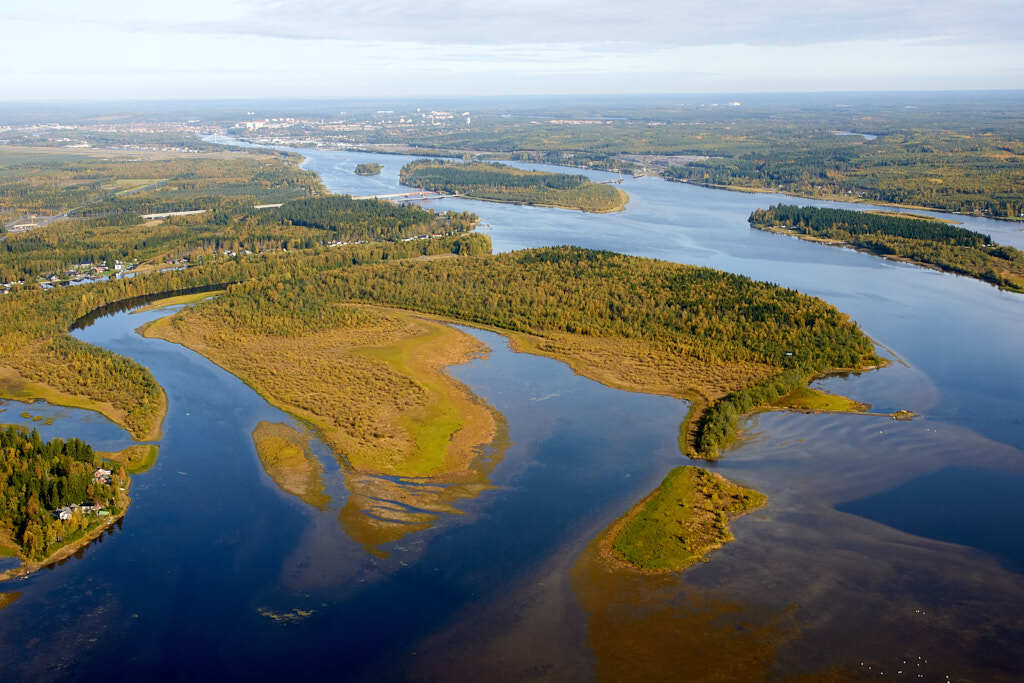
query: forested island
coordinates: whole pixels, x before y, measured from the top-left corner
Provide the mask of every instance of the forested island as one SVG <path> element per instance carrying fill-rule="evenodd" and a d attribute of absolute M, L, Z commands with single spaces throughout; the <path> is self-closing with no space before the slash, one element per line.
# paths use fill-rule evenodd
<path fill-rule="evenodd" d="M 66 555 L 122 515 L 129 502 L 127 495 L 128 477 L 123 466 L 102 467 L 102 459 L 89 445 L 77 439 L 43 441 L 36 430 L 29 432 L 19 427 L 0 428 L 0 489 L 3 505 L 0 509 L 0 544 L 24 558 L 24 566 L 0 576 L 4 578 L 33 570 L 53 560 L 58 553 Z"/>
<path fill-rule="evenodd" d="M 384 167 L 378 163 L 360 163 L 356 165 L 354 172 L 356 175 L 369 176 L 379 175 Z"/>
<path fill-rule="evenodd" d="M 418 160 L 405 165 L 399 173 L 402 184 L 428 190 L 458 194 L 476 199 L 573 209 L 590 212 L 604 213 L 622 210 L 628 201 L 628 194 L 611 185 L 591 182 L 586 176 L 524 170 L 498 163 L 466 163 L 432 160 Z"/>
<path fill-rule="evenodd" d="M 752 227 L 791 235 L 828 244 L 850 246 L 882 256 L 906 261 L 980 279 L 1005 289 L 1024 293 L 1024 253 L 1012 247 L 995 244 L 989 236 L 940 221 L 919 217 L 778 204 L 766 209 L 755 210 L 748 219 Z"/>

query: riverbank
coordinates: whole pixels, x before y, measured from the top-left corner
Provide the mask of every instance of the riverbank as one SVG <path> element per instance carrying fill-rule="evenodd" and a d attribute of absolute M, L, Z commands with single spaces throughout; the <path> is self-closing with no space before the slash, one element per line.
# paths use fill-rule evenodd
<path fill-rule="evenodd" d="M 940 259 L 936 263 L 911 256 L 894 253 L 844 240 L 809 234 L 781 225 L 766 225 L 751 223 L 752 228 L 767 232 L 796 238 L 805 241 L 833 247 L 845 248 L 883 258 L 892 261 L 905 263 L 937 271 L 976 279 L 987 283 L 1001 290 L 1024 294 L 1024 262 L 1018 264 L 1011 260 L 1004 264 L 992 263 L 993 259 L 986 253 L 980 252 L 980 262 L 973 267 L 958 266 Z M 907 240 L 912 248 L 922 240 Z M 1001 247 L 1011 252 L 1021 253 L 1011 247 Z"/>
<path fill-rule="evenodd" d="M 86 547 L 124 517 L 131 502 L 131 498 L 125 495 L 125 507 L 119 514 L 106 517 L 97 526 L 93 527 L 81 537 L 62 546 L 44 559 L 37 561 L 26 560 L 22 556 L 22 562 L 19 566 L 0 573 L 0 582 L 26 577 L 42 569 L 65 560 Z"/>
<path fill-rule="evenodd" d="M 152 441 L 160 439 L 163 421 L 167 411 L 167 401 L 165 393 L 160 387 L 160 407 L 147 433 L 141 434 L 133 434 L 125 412 L 109 403 L 62 391 L 46 384 L 29 380 L 12 368 L 0 366 L 0 398 L 30 403 L 41 401 L 54 405 L 91 411 L 99 414 L 128 431 L 136 441 Z"/>
<path fill-rule="evenodd" d="M 100 452 L 99 454 L 104 460 L 123 465 L 128 473 L 133 475 L 142 473 L 150 469 L 155 463 L 159 454 L 159 446 L 154 444 L 137 444 L 115 452 Z"/>
<path fill-rule="evenodd" d="M 677 179 L 660 175 L 661 179 L 671 182 L 687 184 L 710 189 L 751 194 L 775 194 L 817 201 L 837 202 L 851 204 L 865 204 L 888 207 L 913 211 L 928 211 L 953 215 L 962 215 L 1014 223 L 1021 223 L 1024 219 L 1011 217 L 1005 217 L 977 214 L 966 214 L 937 207 L 912 204 L 902 204 L 865 197 L 851 197 L 850 195 L 838 194 L 813 195 L 786 190 L 782 188 L 754 187 L 714 184 L 691 179 Z M 930 217 L 929 220 L 937 220 Z"/>
<path fill-rule="evenodd" d="M 217 289 L 213 290 L 182 295 L 172 296 L 154 301 L 154 302 L 132 311 L 133 314 L 139 314 L 172 306 L 187 305 L 193 304 L 224 293 L 226 289 Z"/>

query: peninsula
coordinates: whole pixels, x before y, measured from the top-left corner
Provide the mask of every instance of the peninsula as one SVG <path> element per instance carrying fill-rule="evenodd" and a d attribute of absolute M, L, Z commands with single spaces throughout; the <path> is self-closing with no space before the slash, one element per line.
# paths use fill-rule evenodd
<path fill-rule="evenodd" d="M 989 235 L 976 232 L 939 220 L 933 220 L 923 216 L 810 207 L 778 204 L 766 209 L 755 210 L 748 219 L 752 227 L 834 246 L 847 246 L 895 260 L 899 260 L 979 279 L 1011 291 L 1024 292 L 1024 253 L 1012 247 L 994 243 Z"/>
<path fill-rule="evenodd" d="M 491 256 L 484 235 L 472 235 L 478 250 L 452 249 L 459 256 L 427 259 L 382 259 L 369 265 L 334 264 L 297 257 L 279 261 L 277 269 L 234 286 L 226 293 L 149 325 L 144 333 L 187 345 L 245 380 L 270 402 L 313 425 L 355 475 L 446 477 L 470 467 L 476 448 L 494 438 L 490 411 L 442 370 L 481 351 L 473 339 L 441 323 L 452 320 L 490 328 L 508 335 L 516 348 L 564 360 L 580 373 L 616 388 L 688 398 L 692 403 L 691 415 L 681 430 L 681 446 L 692 455 L 713 459 L 735 435 L 738 416 L 778 399 L 820 374 L 841 369 L 866 369 L 879 365 L 870 341 L 848 318 L 823 301 L 784 288 L 709 269 L 569 247 L 536 249 Z"/>
<path fill-rule="evenodd" d="M 4 506 L 0 514 L 0 551 L 21 557 L 22 565 L 0 574 L 0 580 L 25 575 L 70 555 L 88 543 L 123 515 L 130 501 L 126 492 L 130 482 L 124 467 L 107 464 L 89 445 L 77 439 L 43 441 L 36 430 L 29 432 L 20 427 L 0 428 L 0 490 L 4 491 Z"/>

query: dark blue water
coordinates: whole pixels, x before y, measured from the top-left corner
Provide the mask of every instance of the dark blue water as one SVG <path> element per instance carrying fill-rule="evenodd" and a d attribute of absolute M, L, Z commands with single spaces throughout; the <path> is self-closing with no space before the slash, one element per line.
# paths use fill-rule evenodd
<path fill-rule="evenodd" d="M 502 337 L 474 330 L 473 334 L 492 347 L 491 357 L 452 370 L 505 415 L 512 442 L 492 476 L 492 488 L 460 504 L 463 514 L 443 516 L 433 529 L 389 546 L 387 558 L 377 557 L 347 537 L 336 517 L 345 492 L 336 490 L 331 509 L 321 513 L 278 491 L 261 471 L 248 435 L 259 420 L 292 422 L 233 377 L 192 352 L 166 342 L 140 338 L 132 330 L 164 311 L 102 318 L 76 336 L 144 362 L 167 391 L 170 406 L 159 458 L 153 469 L 134 478 L 132 505 L 122 526 L 74 560 L 10 586 L 25 593 L 0 618 L 0 667 L 18 677 L 100 676 L 118 679 L 155 674 L 177 678 L 249 675 L 258 678 L 315 674 L 347 678 L 389 668 L 418 640 L 463 609 L 484 600 L 529 574 L 546 557 L 580 540 L 595 518 L 608 521 L 654 485 L 677 458 L 675 430 L 687 406 L 670 398 L 624 394 L 579 377 L 559 362 L 510 352 Z M 63 434 L 76 434 L 77 424 L 66 418 Z M 118 651 L 118 666 L 111 670 L 108 653 Z"/>
<path fill-rule="evenodd" d="M 959 467 L 949 467 L 919 477 L 885 491 L 836 506 L 838 510 L 861 516 L 914 535 L 977 548 L 993 555 L 1012 571 L 1024 573 L 1024 527 L 1007 521 L 1024 519 L 1024 474 Z"/>
<path fill-rule="evenodd" d="M 8 678 L 244 677 L 587 679 L 596 664 L 586 645 L 586 619 L 566 581 L 574 560 L 594 534 L 654 487 L 679 458 L 675 435 L 686 405 L 673 399 L 625 394 L 582 379 L 555 361 L 510 352 L 496 334 L 472 332 L 492 347 L 491 356 L 450 371 L 506 416 L 511 444 L 488 476 L 488 486 L 461 495 L 451 513 L 383 548 L 365 548 L 338 521 L 354 478 L 339 469 L 321 443 L 313 445 L 326 467 L 331 506 L 319 512 L 277 489 L 260 468 L 249 435 L 259 420 L 293 423 L 239 381 L 188 350 L 132 333 L 156 313 L 107 317 L 77 335 L 148 365 L 169 394 L 169 410 L 157 466 L 134 479 L 132 507 L 121 526 L 69 562 L 3 588 L 24 593 L 0 614 L 0 668 Z M 732 270 L 822 296 L 856 319 L 898 361 L 881 371 L 818 383 L 887 411 L 905 407 L 925 416 L 907 423 L 876 417 L 768 414 L 747 422 L 745 440 L 714 468 L 769 495 L 769 507 L 733 524 L 737 540 L 676 580 L 680 597 L 696 592 L 794 613 L 802 632 L 775 652 L 780 672 L 891 664 L 909 656 L 929 656 L 936 672 L 980 680 L 1017 680 L 1024 675 L 1024 577 L 1010 547 L 983 521 L 987 510 L 1009 529 L 1024 525 L 1024 511 L 1006 501 L 1006 483 L 1024 478 L 1024 365 L 1017 350 L 1024 331 L 1024 299 L 972 280 L 748 229 L 748 212 L 786 198 L 715 191 L 648 178 L 625 181 L 632 202 L 623 214 L 603 215 L 457 200 L 437 202 L 436 207 L 475 211 L 498 250 L 571 243 Z M 366 194 L 396 192 L 398 170 L 407 157 L 311 151 L 307 163 L 334 191 Z M 60 414 L 44 435 L 88 436 L 114 449 L 126 436 L 103 420 L 80 412 L 12 404 L 0 419 L 22 412 Z M 1023 247 L 1017 225 L 974 219 L 968 225 Z M 953 495 L 961 499 L 948 508 L 975 522 L 958 526 L 928 522 Z M 363 160 L 384 164 L 382 176 L 358 177 L 350 171 Z"/>

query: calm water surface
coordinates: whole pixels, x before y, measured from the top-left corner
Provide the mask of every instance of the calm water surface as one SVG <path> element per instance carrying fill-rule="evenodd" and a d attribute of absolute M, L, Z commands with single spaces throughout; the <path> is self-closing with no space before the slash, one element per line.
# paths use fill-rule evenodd
<path fill-rule="evenodd" d="M 828 300 L 855 319 L 898 362 L 881 371 L 819 383 L 885 411 L 907 408 L 924 416 L 908 423 L 863 416 L 768 414 L 747 422 L 745 441 L 714 467 L 770 496 L 768 507 L 733 524 L 737 540 L 682 576 L 617 584 L 615 594 L 629 597 L 628 610 L 613 613 L 582 598 L 602 577 L 580 570 L 589 540 L 682 461 L 674 441 L 684 402 L 611 390 L 576 376 L 561 363 L 509 351 L 500 335 L 470 330 L 491 348 L 490 356 L 450 371 L 505 415 L 511 446 L 495 454 L 488 487 L 460 497 L 456 514 L 441 514 L 430 528 L 378 547 L 355 541 L 339 521 L 352 482 L 319 442 L 314 449 L 327 468 L 331 506 L 320 512 L 277 490 L 260 469 L 249 434 L 259 420 L 294 423 L 233 377 L 186 349 L 132 333 L 143 321 L 167 312 L 109 316 L 76 335 L 148 365 L 169 394 L 170 409 L 156 467 L 134 479 L 132 507 L 120 527 L 64 565 L 3 587 L 23 594 L 0 614 L 0 668 L 15 678 L 321 676 L 333 679 L 463 677 L 589 679 L 626 657 L 636 659 L 636 674 L 700 678 L 694 657 L 681 662 L 671 653 L 720 647 L 682 629 L 664 649 L 618 651 L 623 639 L 606 637 L 610 624 L 626 625 L 657 645 L 666 623 L 643 616 L 652 605 L 676 624 L 723 608 L 750 616 L 747 633 L 784 615 L 788 625 L 759 640 L 758 676 L 797 672 L 870 678 L 921 675 L 929 679 L 1014 680 L 1024 676 L 1023 510 L 1013 495 L 1024 480 L 1024 365 L 1016 348 L 1024 334 L 1024 299 L 976 281 L 748 229 L 747 214 L 777 201 L 834 206 L 826 202 L 717 191 L 645 177 L 623 182 L 632 199 L 625 212 L 608 216 L 451 199 L 427 205 L 476 212 L 498 250 L 568 243 L 714 267 L 779 283 Z M 410 157 L 356 153 L 303 151 L 331 190 L 359 195 L 396 193 L 398 170 Z M 10 403 L 0 419 L 36 425 L 46 437 L 81 435 L 107 450 L 128 442 L 124 432 L 85 412 Z M 1000 242 L 1024 248 L 1024 235 L 1015 224 L 964 218 Z M 383 163 L 381 176 L 354 176 L 357 162 Z M 45 419 L 18 418 L 23 409 Z"/>

